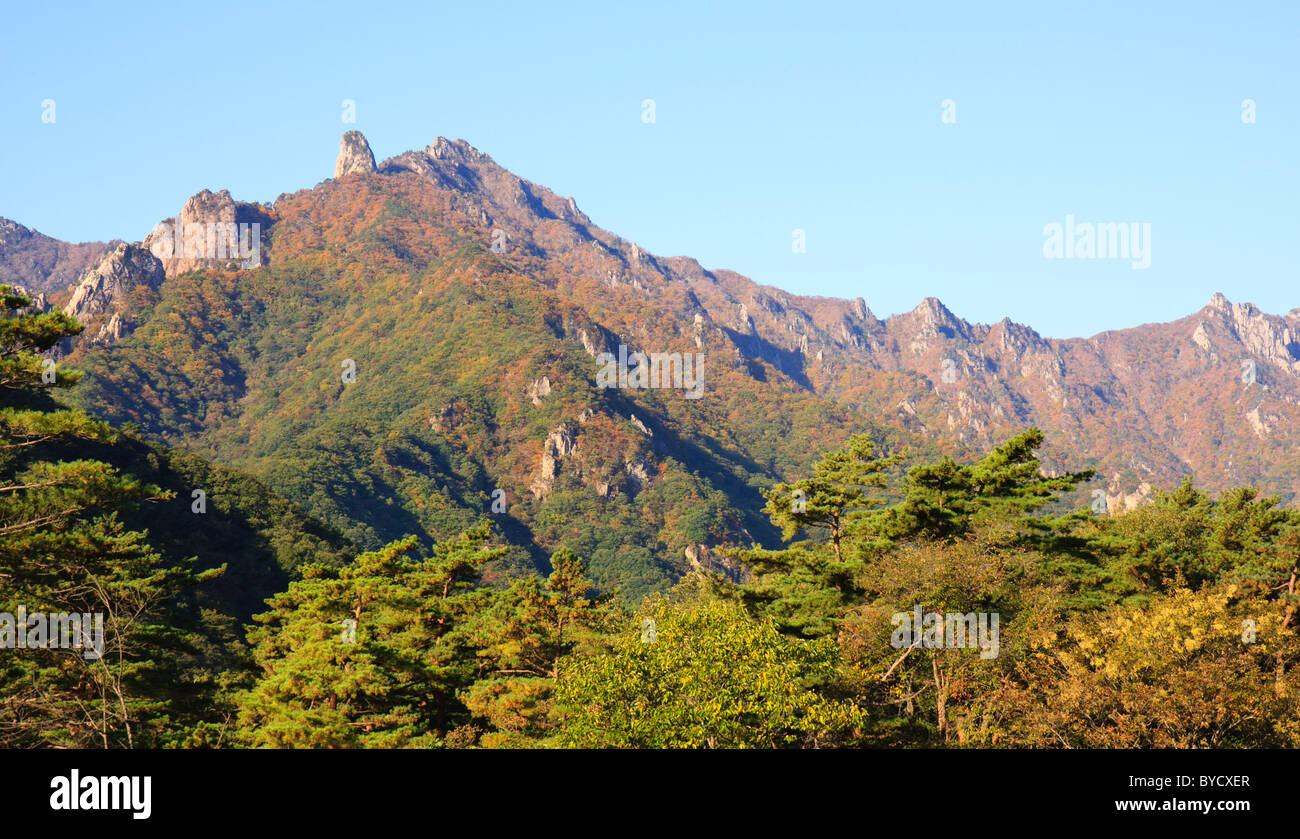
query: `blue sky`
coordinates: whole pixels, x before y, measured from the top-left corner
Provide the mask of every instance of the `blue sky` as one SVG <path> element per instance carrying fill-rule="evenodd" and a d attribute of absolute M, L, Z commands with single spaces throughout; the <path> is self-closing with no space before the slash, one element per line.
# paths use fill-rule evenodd
<path fill-rule="evenodd" d="M 363 3 L 108 4 L 73 12 L 33 3 L 10 9 L 0 39 L 1 215 L 65 240 L 138 239 L 201 188 L 228 189 L 240 200 L 266 201 L 330 177 L 342 130 L 361 129 L 380 159 L 447 137 L 465 139 L 521 176 L 572 197 L 595 222 L 660 255 L 684 254 L 797 293 L 863 298 L 882 317 L 935 295 L 966 319 L 990 323 L 1007 316 L 1057 338 L 1189 315 L 1218 291 L 1278 313 L 1300 306 L 1296 250 L 1300 225 L 1300 3 L 869 3 L 437 4 Z M 1151 266 L 1135 271 L 1128 260 L 1050 260 L 1043 257 L 1044 225 L 1076 221 L 1150 223 Z M 343 99 L 356 102 L 356 125 L 342 124 Z M 954 100 L 956 123 L 941 122 L 944 99 Z M 1244 99 L 1256 102 L 1255 123 L 1242 122 Z M 806 253 L 791 249 L 795 229 L 806 232 Z M 41 121 L 46 99 L 55 100 L 55 122 Z M 642 121 L 644 99 L 655 102 L 655 122 Z"/>

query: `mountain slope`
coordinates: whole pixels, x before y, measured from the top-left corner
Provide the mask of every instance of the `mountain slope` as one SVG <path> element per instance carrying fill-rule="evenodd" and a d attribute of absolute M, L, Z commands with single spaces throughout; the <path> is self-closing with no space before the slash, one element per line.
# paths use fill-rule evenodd
<path fill-rule="evenodd" d="M 377 171 L 393 176 L 412 172 L 452 194 L 452 203 L 480 232 L 504 244 L 502 255 L 530 275 L 577 300 L 600 321 L 625 335 L 666 317 L 685 336 L 697 321 L 741 356 L 763 359 L 801 386 L 880 422 L 906 427 L 934 440 L 977 452 L 1031 423 L 1048 430 L 1047 462 L 1056 468 L 1099 467 L 1110 510 L 1134 506 L 1153 486 L 1170 485 L 1191 472 L 1213 490 L 1250 482 L 1293 499 L 1300 490 L 1300 465 L 1294 433 L 1300 414 L 1300 308 L 1282 317 L 1262 313 L 1249 304 L 1232 304 L 1219 294 L 1200 312 L 1175 322 L 1106 333 L 1087 339 L 1051 340 L 1007 319 L 991 326 L 968 324 L 931 297 L 910 312 L 879 320 L 864 302 L 795 296 L 726 271 L 707 271 L 688 258 L 659 258 L 593 225 L 573 201 L 512 175 L 466 143 L 441 139 L 425 149 L 379 163 Z"/>
<path fill-rule="evenodd" d="M 868 426 L 762 362 L 743 357 L 723 331 L 662 306 L 642 324 L 598 312 L 490 248 L 490 232 L 465 218 L 461 195 L 409 172 L 355 174 L 279 200 L 265 215 L 272 220 L 268 264 L 249 270 L 174 271 L 159 285 L 121 283 L 121 295 L 135 294 L 129 315 L 135 329 L 110 342 L 82 341 L 69 360 L 89 373 L 73 398 L 111 422 L 132 422 L 170 442 L 252 473 L 365 547 L 413 532 L 430 542 L 493 512 L 503 532 L 521 548 L 502 572 L 529 568 L 562 544 L 590 558 L 593 577 L 605 584 L 622 584 L 630 596 L 666 586 L 695 563 L 727 570 L 709 548 L 726 542 L 775 539 L 757 490 L 807 461 L 824 441 L 841 439 Z M 704 399 L 681 390 L 625 390 L 596 388 L 594 355 L 622 344 L 657 352 L 703 353 Z"/>
<path fill-rule="evenodd" d="M 1046 430 L 1048 469 L 1099 468 L 1107 507 L 1121 510 L 1191 471 L 1210 489 L 1251 482 L 1294 499 L 1300 480 L 1293 430 L 1300 401 L 1300 311 L 1278 318 L 1220 297 L 1189 318 L 1081 339 L 1054 340 L 1016 323 L 969 324 L 930 297 L 910 312 L 881 319 L 863 301 L 797 296 L 679 257 L 659 257 L 595 225 L 572 200 L 514 175 L 463 141 L 439 140 L 376 164 L 362 135 L 348 132 L 332 179 L 264 206 L 235 203 L 227 193 L 196 195 L 181 214 L 196 223 L 255 220 L 263 226 L 260 266 L 246 269 L 209 260 L 161 259 L 163 282 L 122 277 L 99 308 L 120 315 L 121 325 L 80 341 L 70 360 L 91 372 L 76 396 L 81 405 L 222 463 L 246 469 L 365 547 L 412 532 L 429 541 L 490 514 L 519 548 L 504 571 L 525 569 L 562 544 L 591 557 L 594 577 L 636 593 L 662 587 L 696 563 L 727 571 L 709 547 L 776 537 L 759 511 L 759 488 L 805 469 L 817 452 L 869 429 L 885 444 L 958 454 L 981 449 L 1032 423 Z M 702 356 L 703 399 L 679 389 L 599 388 L 600 354 L 618 354 L 638 351 Z"/>
<path fill-rule="evenodd" d="M 118 244 L 118 239 L 110 242 L 69 243 L 57 240 L 5 218 L 0 218 L 0 282 L 23 287 L 33 292 L 53 293 L 62 290 L 75 281 L 82 272 Z"/>

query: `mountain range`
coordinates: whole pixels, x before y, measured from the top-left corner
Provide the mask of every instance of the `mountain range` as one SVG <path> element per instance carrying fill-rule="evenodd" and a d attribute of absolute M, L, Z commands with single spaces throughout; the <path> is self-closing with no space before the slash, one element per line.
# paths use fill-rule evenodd
<path fill-rule="evenodd" d="M 488 514 L 516 548 L 496 573 L 522 571 L 562 545 L 588 556 L 595 580 L 635 594 L 664 588 L 693 566 L 738 575 L 716 546 L 779 540 L 762 511 L 761 489 L 805 470 L 818 454 L 856 433 L 871 432 L 883 449 L 967 457 L 1033 424 L 1047 433 L 1042 459 L 1047 470 L 1099 470 L 1081 503 L 1118 513 L 1189 476 L 1211 491 L 1249 483 L 1294 503 L 1300 488 L 1300 308 L 1279 317 L 1216 294 L 1203 308 L 1179 320 L 1069 339 L 1050 339 L 1007 319 L 992 325 L 970 324 L 930 297 L 910 312 L 879 318 L 865 301 L 795 295 L 682 256 L 660 256 L 598 226 L 569 198 L 512 174 L 464 141 L 444 139 L 377 163 L 363 135 L 344 134 L 332 179 L 259 205 L 205 190 L 140 240 L 71 245 L 0 218 L 0 279 L 39 293 L 88 326 L 55 354 L 88 375 L 68 399 L 104 418 L 257 478 L 361 548 L 413 533 L 430 542 Z M 600 387 L 596 373 L 609 361 L 641 354 L 699 360 L 703 399 L 677 387 Z M 257 250 L 256 263 L 159 247 L 175 225 L 207 233 L 234 225 Z"/>

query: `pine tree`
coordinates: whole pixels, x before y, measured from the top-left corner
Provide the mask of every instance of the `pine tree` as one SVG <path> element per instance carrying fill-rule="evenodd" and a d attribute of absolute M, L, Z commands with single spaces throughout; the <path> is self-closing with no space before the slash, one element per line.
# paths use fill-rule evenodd
<path fill-rule="evenodd" d="M 505 550 L 485 546 L 490 531 L 485 523 L 434 547 L 431 557 L 415 561 L 406 556 L 418 547 L 414 536 L 362 555 L 342 569 L 315 564 L 303 569 L 303 578 L 269 601 L 270 612 L 254 617 L 260 625 L 249 634 L 260 675 L 254 687 L 239 698 L 239 724 L 246 741 L 253 746 L 331 748 L 368 747 L 424 747 L 440 745 L 450 729 L 469 720 L 457 694 L 471 685 L 477 665 L 467 626 L 490 592 L 478 589 L 480 566 L 502 555 Z"/>
<path fill-rule="evenodd" d="M 940 463 L 916 466 L 908 471 L 904 501 L 892 507 L 881 523 L 883 535 L 892 541 L 924 539 L 951 542 L 981 525 L 1008 526 L 1013 540 L 1028 543 L 1040 542 L 1081 519 L 1079 514 L 1033 515 L 1096 474 L 1094 469 L 1046 476 L 1035 453 L 1045 440 L 1042 431 L 1033 426 L 1000 445 L 975 464 L 961 465 L 946 457 Z"/>
<path fill-rule="evenodd" d="M 607 596 L 597 596 L 585 574 L 585 563 L 569 549 L 562 549 L 551 557 L 552 572 L 543 584 L 537 577 L 529 577 L 514 584 L 479 630 L 486 673 L 468 692 L 467 705 L 499 732 L 484 738 L 484 745 L 522 745 L 553 732 L 559 722 L 555 717 L 552 696 L 565 658 L 576 652 L 586 656 L 600 649 L 607 638 L 615 611 Z"/>
<path fill-rule="evenodd" d="M 776 551 L 754 547 L 729 551 L 751 571 L 752 580 L 739 588 L 739 594 L 757 613 L 774 619 L 782 631 L 806 638 L 819 638 L 832 633 L 845 609 L 857 602 L 861 592 L 859 585 L 869 539 L 862 539 L 885 501 L 870 491 L 884 487 L 887 474 L 901 461 L 902 453 L 884 458 L 876 457 L 874 443 L 865 435 L 852 437 L 843 448 L 826 454 L 814 466 L 812 476 L 792 483 L 780 483 L 765 493 L 767 504 L 764 511 L 786 540 L 803 534 L 804 538 Z"/>
<path fill-rule="evenodd" d="M 171 496 L 95 460 L 76 456 L 79 444 L 114 441 L 112 429 L 79 411 L 57 408 L 48 391 L 73 386 L 79 377 L 43 355 L 62 339 L 80 332 L 80 325 L 60 312 L 38 313 L 31 308 L 31 300 L 8 286 L 0 286 L 4 317 L 0 318 L 0 612 L 10 617 L 0 622 L 0 643 L 10 647 L 27 628 L 16 624 L 20 607 L 29 615 L 100 615 L 104 638 L 81 641 L 93 649 L 56 648 L 47 642 L 34 649 L 5 650 L 0 675 L 0 745 L 81 747 L 156 746 L 177 735 L 176 704 L 188 699 L 175 662 L 195 641 L 177 612 L 177 595 L 196 584 L 221 573 L 221 568 L 195 575 L 189 561 L 168 566 L 147 543 L 145 533 L 126 531 L 115 512 L 129 504 L 167 499 Z"/>

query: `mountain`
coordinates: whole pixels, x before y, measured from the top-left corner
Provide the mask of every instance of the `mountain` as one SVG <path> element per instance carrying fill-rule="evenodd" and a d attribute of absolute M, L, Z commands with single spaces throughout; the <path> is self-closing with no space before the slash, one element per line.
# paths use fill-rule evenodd
<path fill-rule="evenodd" d="M 464 141 L 445 140 L 376 163 L 363 135 L 347 132 L 331 179 L 263 205 L 237 203 L 226 193 L 200 193 L 180 212 L 181 229 L 203 232 L 234 224 L 257 251 L 255 261 L 212 258 L 212 239 L 190 256 L 157 245 L 181 241 L 156 228 L 136 252 L 119 247 L 80 279 L 67 310 L 106 322 L 84 333 L 68 360 L 89 373 L 72 398 L 91 411 L 253 475 L 364 547 L 414 532 L 428 542 L 489 514 L 519 549 L 500 572 L 522 571 L 562 545 L 590 558 L 593 577 L 633 595 L 662 588 L 696 564 L 735 574 L 712 549 L 727 544 L 776 541 L 758 490 L 798 472 L 853 433 L 871 431 L 885 448 L 966 455 L 1035 423 L 1048 433 L 1043 462 L 1052 470 L 1099 468 L 1098 496 L 1112 512 L 1129 507 L 1190 472 L 1212 490 L 1249 482 L 1292 499 L 1300 489 L 1300 459 L 1293 435 L 1300 403 L 1300 310 L 1279 318 L 1221 297 L 1185 319 L 1075 339 L 1046 339 L 1019 323 L 970 324 L 930 297 L 912 311 L 879 319 L 864 301 L 798 296 L 683 257 L 661 257 L 595 225 L 574 201 L 510 173 Z M 639 351 L 692 367 L 703 387 L 599 387 L 601 372 Z"/>
<path fill-rule="evenodd" d="M 266 237 L 255 269 L 224 264 L 201 270 L 163 258 L 161 283 L 145 260 L 135 269 L 124 259 L 87 274 L 71 300 L 97 300 L 95 318 L 112 311 L 128 329 L 89 329 L 68 360 L 88 374 L 71 399 L 118 424 L 131 422 L 168 443 L 252 474 L 364 547 L 373 547 L 411 532 L 432 543 L 489 514 L 518 549 L 496 574 L 535 568 L 559 545 L 589 557 L 593 577 L 632 596 L 665 587 L 695 565 L 736 573 L 712 548 L 734 541 L 776 541 L 758 490 L 808 462 L 820 446 L 870 426 L 735 346 L 724 327 L 709 322 L 678 275 L 653 280 L 671 296 L 657 302 L 630 281 L 611 284 L 603 271 L 594 279 L 547 260 L 542 247 L 567 236 L 631 247 L 582 220 L 584 233 L 573 233 L 553 215 L 574 213 L 571 203 L 505 173 L 466 145 L 439 140 L 424 156 L 409 155 L 276 200 L 275 205 L 249 208 Z M 595 355 L 620 348 L 678 354 L 677 374 L 688 360 L 704 395 L 685 389 L 602 389 L 595 386 Z M 226 203 L 192 199 L 187 225 L 223 224 Z M 687 260 L 663 260 L 685 272 L 700 270 Z M 563 255 L 575 267 L 589 258 L 582 250 Z"/>
<path fill-rule="evenodd" d="M 1081 339 L 1045 339 L 1029 328 L 1005 320 L 991 326 L 966 323 L 931 298 L 910 312 L 873 325 L 861 343 L 811 344 L 824 360 L 810 375 L 818 390 L 853 408 L 883 415 L 893 413 L 922 435 L 954 438 L 978 450 L 1024 425 L 1036 424 L 1048 433 L 1047 459 L 1059 466 L 1098 467 L 1109 511 L 1132 508 L 1155 487 L 1170 486 L 1189 473 L 1211 490 L 1251 483 L 1292 500 L 1300 489 L 1300 470 L 1295 433 L 1300 411 L 1300 309 L 1281 317 L 1262 313 L 1249 303 L 1233 304 L 1219 293 L 1199 312 L 1168 324 L 1151 324 Z"/>
<path fill-rule="evenodd" d="M 0 282 L 23 287 L 33 292 L 51 293 L 63 289 L 76 280 L 83 271 L 118 244 L 118 239 L 108 243 L 96 242 L 73 244 L 57 240 L 5 218 L 0 218 Z"/>
<path fill-rule="evenodd" d="M 71 290 L 71 297 L 62 308 L 87 328 L 81 337 L 93 343 L 118 341 L 130 328 L 138 305 L 135 299 L 138 290 L 144 291 L 155 290 L 164 278 L 163 264 L 146 247 L 122 243 L 83 273 Z"/>

